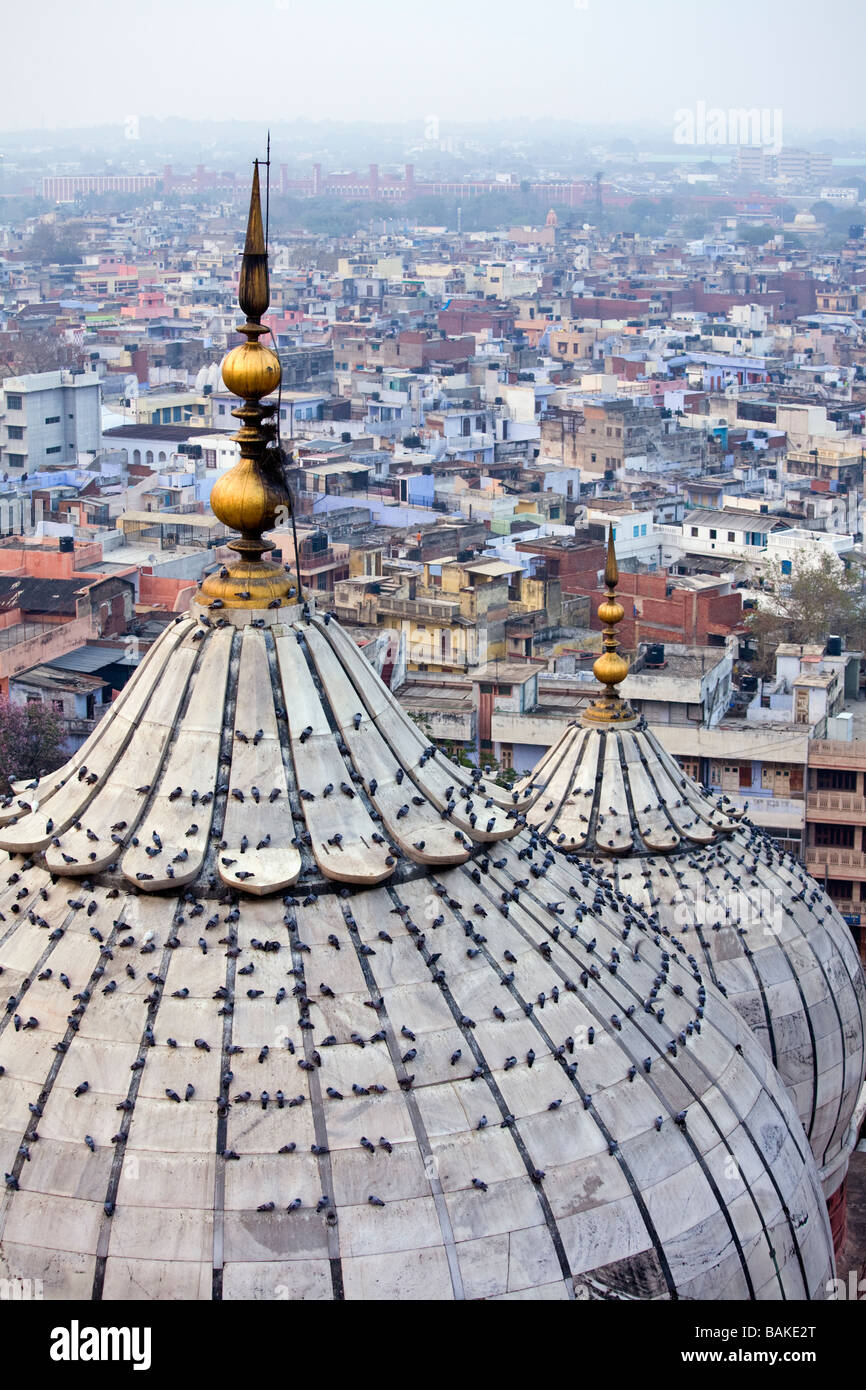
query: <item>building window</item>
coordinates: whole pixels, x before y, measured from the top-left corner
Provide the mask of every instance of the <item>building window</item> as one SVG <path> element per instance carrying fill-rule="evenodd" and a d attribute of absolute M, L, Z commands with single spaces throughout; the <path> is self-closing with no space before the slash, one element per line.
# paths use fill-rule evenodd
<path fill-rule="evenodd" d="M 849 900 L 853 898 L 853 885 L 851 881 L 830 879 L 825 886 L 825 890 L 831 899 L 847 899 Z"/>
<path fill-rule="evenodd" d="M 735 533 L 730 531 L 727 534 L 727 539 L 729 543 L 735 542 Z"/>
<path fill-rule="evenodd" d="M 20 426 L 8 426 L 8 435 L 10 439 L 19 440 L 23 440 L 24 436 L 24 428 Z"/>
<path fill-rule="evenodd" d="M 691 527 L 691 537 L 698 537 L 698 527 Z"/>
<path fill-rule="evenodd" d="M 64 704 L 62 699 L 52 699 L 51 703 L 51 707 L 54 712 L 62 715 L 64 711 Z"/>
<path fill-rule="evenodd" d="M 55 417 L 46 417 L 44 423 L 47 425 L 55 424 L 60 422 L 60 415 Z"/>
<path fill-rule="evenodd" d="M 854 844 L 855 829 L 854 825 L 820 823 L 815 823 L 814 828 L 815 837 L 814 842 L 816 846 L 824 846 L 853 848 Z"/>
<path fill-rule="evenodd" d="M 710 539 L 713 540 L 717 539 L 717 531 L 714 529 L 710 529 L 709 534 Z"/>
<path fill-rule="evenodd" d="M 815 769 L 815 790 L 829 790 L 856 791 L 856 772 L 852 770 L 822 769 Z"/>
<path fill-rule="evenodd" d="M 54 446 L 45 449 L 46 455 L 53 454 L 59 454 L 61 451 L 61 446 Z"/>
<path fill-rule="evenodd" d="M 23 398 L 21 395 L 13 394 L 8 394 L 6 398 L 6 402 L 8 410 L 19 410 L 23 409 Z"/>
<path fill-rule="evenodd" d="M 513 769 L 513 748 L 504 746 L 501 748 L 500 765 L 503 770 L 509 770 Z"/>

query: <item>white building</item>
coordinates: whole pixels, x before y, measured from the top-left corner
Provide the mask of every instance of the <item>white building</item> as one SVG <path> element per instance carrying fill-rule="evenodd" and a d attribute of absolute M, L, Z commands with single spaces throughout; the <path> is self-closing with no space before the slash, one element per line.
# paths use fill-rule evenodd
<path fill-rule="evenodd" d="M 49 467 L 77 465 L 81 454 L 96 455 L 101 443 L 101 390 L 98 377 L 94 373 L 61 369 L 56 371 L 29 374 L 4 379 L 0 393 L 0 465 L 4 471 L 17 474 L 32 473 Z"/>

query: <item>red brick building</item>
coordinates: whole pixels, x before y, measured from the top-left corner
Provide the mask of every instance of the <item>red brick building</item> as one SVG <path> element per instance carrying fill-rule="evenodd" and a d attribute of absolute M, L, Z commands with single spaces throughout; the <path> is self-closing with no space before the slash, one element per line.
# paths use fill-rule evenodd
<path fill-rule="evenodd" d="M 704 646 L 723 645 L 726 637 L 742 624 L 742 595 L 725 580 L 712 581 L 701 575 L 696 586 L 671 577 L 665 572 L 658 574 L 635 574 L 621 572 L 618 587 L 619 599 L 625 610 L 625 617 L 617 629 L 621 644 L 625 650 L 636 651 L 641 641 Z M 594 630 L 602 630 L 597 614 L 605 596 L 593 587 L 591 594 L 591 625 Z"/>

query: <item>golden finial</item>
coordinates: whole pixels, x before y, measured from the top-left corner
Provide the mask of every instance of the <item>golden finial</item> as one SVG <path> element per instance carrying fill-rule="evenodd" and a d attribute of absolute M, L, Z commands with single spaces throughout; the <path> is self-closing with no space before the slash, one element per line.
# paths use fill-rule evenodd
<path fill-rule="evenodd" d="M 627 677 L 629 665 L 619 652 L 615 628 L 624 616 L 624 609 L 617 599 L 616 591 L 619 575 L 615 552 L 613 524 L 609 529 L 606 564 L 604 575 L 607 594 L 598 611 L 598 616 L 603 625 L 603 653 L 595 663 L 593 669 L 596 679 L 607 689 L 584 711 L 583 721 L 595 724 L 629 721 L 635 718 L 634 712 L 614 689 Z"/>
<path fill-rule="evenodd" d="M 243 425 L 233 439 L 240 444 L 241 457 L 238 463 L 218 480 L 211 494 L 211 510 L 226 526 L 242 534 L 228 545 L 242 556 L 240 563 L 232 566 L 224 578 L 212 574 L 204 583 L 197 601 L 204 607 L 218 599 L 226 609 L 263 609 L 278 599 L 284 603 L 291 593 L 300 601 L 287 571 L 261 558 L 276 547 L 262 535 L 274 528 L 280 515 L 287 520 L 292 511 L 292 498 L 284 475 L 281 452 L 272 445 L 278 431 L 273 419 L 276 405 L 260 403 L 280 386 L 281 366 L 276 354 L 258 341 L 269 331 L 260 321 L 269 304 L 268 257 L 262 219 L 258 160 L 255 161 L 247 230 L 239 281 L 239 304 L 247 319 L 237 329 L 248 340 L 231 350 L 222 362 L 222 378 L 229 391 L 242 398 L 243 405 L 232 413 Z"/>

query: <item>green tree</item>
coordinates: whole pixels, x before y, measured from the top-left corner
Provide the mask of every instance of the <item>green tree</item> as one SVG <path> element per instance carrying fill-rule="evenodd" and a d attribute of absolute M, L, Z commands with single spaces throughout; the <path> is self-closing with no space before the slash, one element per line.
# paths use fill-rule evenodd
<path fill-rule="evenodd" d="M 814 551 L 802 550 L 793 554 L 790 574 L 782 572 L 782 561 L 769 562 L 763 574 L 763 593 L 747 624 L 758 649 L 757 665 L 760 673 L 768 676 L 773 673 L 775 650 L 780 643 L 823 644 L 830 632 L 842 636 L 851 650 L 863 650 L 866 645 L 866 599 L 863 592 L 863 576 L 860 566 L 852 562 L 846 569 L 839 558 L 823 550 L 816 556 Z"/>
<path fill-rule="evenodd" d="M 0 791 L 8 795 L 14 782 L 18 780 L 31 780 L 62 765 L 66 757 L 64 749 L 65 734 L 61 721 L 53 711 L 41 703 L 23 705 L 4 698 L 0 703 Z"/>

